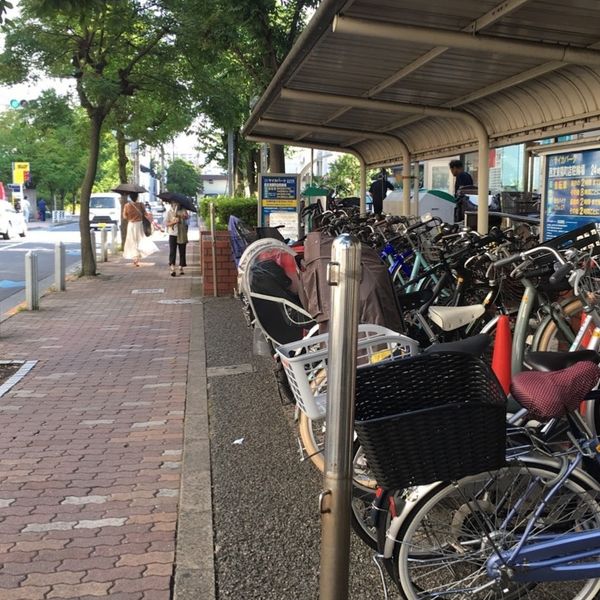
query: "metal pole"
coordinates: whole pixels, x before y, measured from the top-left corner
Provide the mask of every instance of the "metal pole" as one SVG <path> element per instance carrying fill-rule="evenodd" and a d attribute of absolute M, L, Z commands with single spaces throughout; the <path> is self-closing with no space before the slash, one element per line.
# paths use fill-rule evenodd
<path fill-rule="evenodd" d="M 64 243 L 59 241 L 55 245 L 55 286 L 57 291 L 65 291 L 66 287 L 66 256 Z"/>
<path fill-rule="evenodd" d="M 311 187 L 313 185 L 314 175 L 314 148 L 310 147 L 310 183 Z"/>
<path fill-rule="evenodd" d="M 91 241 L 92 251 L 94 258 L 94 260 L 97 264 L 97 251 L 96 238 L 96 234 L 94 230 L 90 230 L 90 235 Z"/>
<path fill-rule="evenodd" d="M 216 242 L 215 223 L 214 204 L 212 201 L 210 204 L 210 218 L 211 238 L 212 260 L 213 282 L 213 296 L 216 297 L 217 295 L 217 274 L 216 251 Z"/>
<path fill-rule="evenodd" d="M 39 310 L 39 299 L 38 276 L 38 258 L 36 253 L 32 251 L 28 251 L 25 256 L 25 268 L 26 290 L 26 299 L 27 309 L 31 311 Z"/>
<path fill-rule="evenodd" d="M 488 218 L 489 174 L 489 139 L 486 132 L 479 135 L 478 154 L 478 199 L 477 222 L 477 231 L 481 234 L 487 234 L 489 225 Z"/>
<path fill-rule="evenodd" d="M 419 216 L 419 201 L 420 179 L 420 174 L 419 163 L 417 160 L 414 165 L 414 170 L 413 193 L 413 199 L 411 213 L 412 216 Z"/>
<path fill-rule="evenodd" d="M 366 204 L 367 182 L 367 174 L 365 161 L 361 159 L 360 162 L 360 212 L 362 216 L 367 213 Z"/>
<path fill-rule="evenodd" d="M 335 240 L 332 247 L 332 260 L 328 269 L 328 281 L 331 286 L 331 304 L 332 310 L 329 337 L 328 384 L 324 484 L 320 499 L 321 529 L 320 600 L 348 600 L 352 482 L 352 455 L 354 420 L 355 374 L 356 367 L 361 248 L 359 242 L 345 233 Z"/>
<path fill-rule="evenodd" d="M 234 173 L 234 132 L 229 130 L 228 135 L 228 195 L 233 197 L 234 193 L 235 180 Z"/>
<path fill-rule="evenodd" d="M 118 242 L 117 238 L 118 234 L 118 228 L 116 224 L 112 224 L 111 229 L 111 253 L 113 256 L 117 254 L 118 248 Z"/>
<path fill-rule="evenodd" d="M 108 262 L 108 233 L 105 227 L 101 231 L 101 262 Z"/>

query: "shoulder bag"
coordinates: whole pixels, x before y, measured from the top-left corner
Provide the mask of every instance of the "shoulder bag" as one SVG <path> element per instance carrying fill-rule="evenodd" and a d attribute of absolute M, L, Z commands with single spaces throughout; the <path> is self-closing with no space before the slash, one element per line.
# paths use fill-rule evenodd
<path fill-rule="evenodd" d="M 144 233 L 147 237 L 152 235 L 152 225 L 151 223 L 146 216 L 145 211 L 140 210 L 136 203 L 133 203 L 135 208 L 140 214 L 142 218 L 142 224 Z"/>

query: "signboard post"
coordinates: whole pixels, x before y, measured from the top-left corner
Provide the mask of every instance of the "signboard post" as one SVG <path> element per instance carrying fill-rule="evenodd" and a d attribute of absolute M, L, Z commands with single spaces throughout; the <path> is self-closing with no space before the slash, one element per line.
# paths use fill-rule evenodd
<path fill-rule="evenodd" d="M 299 197 L 298 174 L 265 174 L 259 176 L 259 192 L 258 225 L 264 227 L 276 227 L 283 225 L 281 232 L 284 238 L 297 239 L 298 235 L 299 221 L 298 213 Z"/>
<path fill-rule="evenodd" d="M 550 155 L 546 157 L 544 202 L 543 211 L 543 224 L 544 240 L 550 239 L 590 223 L 600 223 L 600 149 L 590 149 Z"/>

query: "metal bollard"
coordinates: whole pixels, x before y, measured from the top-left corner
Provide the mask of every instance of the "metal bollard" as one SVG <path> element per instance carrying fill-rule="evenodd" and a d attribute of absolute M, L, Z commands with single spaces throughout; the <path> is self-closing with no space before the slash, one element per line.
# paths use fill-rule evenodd
<path fill-rule="evenodd" d="M 213 286 L 213 296 L 218 297 L 217 271 L 216 248 L 215 216 L 214 203 L 211 201 L 209 205 L 210 209 L 210 222 L 211 238 L 212 260 Z"/>
<path fill-rule="evenodd" d="M 90 230 L 91 244 L 92 250 L 96 264 L 98 261 L 97 249 L 96 240 L 96 233 L 94 230 Z"/>
<path fill-rule="evenodd" d="M 66 255 L 64 243 L 59 241 L 55 245 L 55 286 L 57 291 L 65 291 L 66 287 Z"/>
<path fill-rule="evenodd" d="M 108 233 L 105 227 L 101 231 L 101 262 L 108 262 Z"/>
<path fill-rule="evenodd" d="M 321 518 L 321 548 L 319 594 L 320 600 L 347 600 L 349 593 L 349 572 L 352 482 L 352 455 L 354 420 L 354 406 L 359 308 L 359 290 L 361 270 L 361 244 L 349 235 L 345 234 L 335 239 L 332 248 L 332 258 L 328 268 L 328 282 L 331 287 L 331 316 L 329 338 L 328 383 L 326 430 L 325 465 L 322 492 L 319 499 Z"/>
<path fill-rule="evenodd" d="M 38 271 L 38 257 L 36 253 L 32 251 L 28 251 L 25 256 L 25 272 L 26 294 L 26 299 L 27 309 L 31 311 L 39 310 L 39 294 Z"/>
<path fill-rule="evenodd" d="M 118 232 L 118 228 L 116 224 L 112 224 L 111 229 L 111 253 L 114 257 L 117 254 L 118 250 L 118 238 L 117 240 Z"/>

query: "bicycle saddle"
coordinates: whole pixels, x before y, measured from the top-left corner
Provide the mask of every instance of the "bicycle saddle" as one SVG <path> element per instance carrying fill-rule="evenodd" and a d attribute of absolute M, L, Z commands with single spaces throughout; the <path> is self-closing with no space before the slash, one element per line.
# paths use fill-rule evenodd
<path fill-rule="evenodd" d="M 488 334 L 479 334 L 458 341 L 433 344 L 424 351 L 424 353 L 447 352 L 461 352 L 469 354 L 473 356 L 481 356 L 491 343 L 492 339 Z"/>
<path fill-rule="evenodd" d="M 485 307 L 481 304 L 467 306 L 431 306 L 428 312 L 429 318 L 439 327 L 445 331 L 452 331 L 469 324 L 474 321 L 485 313 Z"/>
<path fill-rule="evenodd" d="M 528 371 L 517 374 L 513 379 L 511 385 L 511 392 L 514 398 L 536 418 L 543 420 L 562 416 L 577 409 L 580 403 L 594 387 L 600 377 L 600 368 L 594 362 L 584 361 L 575 364 L 565 369 L 549 372 Z"/>
<path fill-rule="evenodd" d="M 524 360 L 527 366 L 536 371 L 557 371 L 571 366 L 579 362 L 588 361 L 597 363 L 600 362 L 600 356 L 596 351 L 590 350 L 582 350 L 574 352 L 552 352 L 548 351 L 538 352 L 526 352 Z"/>

